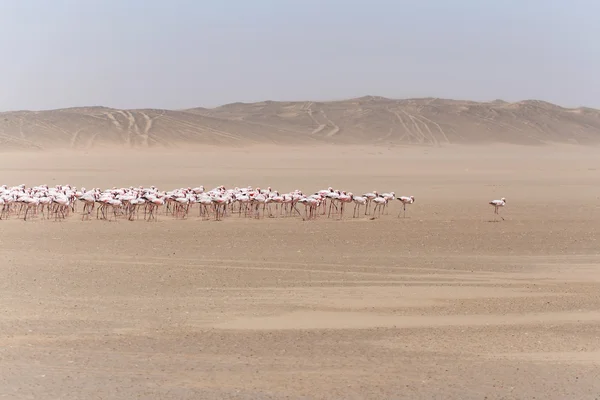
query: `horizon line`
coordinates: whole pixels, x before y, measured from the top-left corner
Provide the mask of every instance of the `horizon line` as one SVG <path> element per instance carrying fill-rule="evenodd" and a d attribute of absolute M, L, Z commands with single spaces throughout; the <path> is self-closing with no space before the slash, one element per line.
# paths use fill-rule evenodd
<path fill-rule="evenodd" d="M 211 107 L 199 106 L 195 106 L 183 108 L 166 108 L 146 107 L 124 108 L 118 108 L 102 105 L 87 105 L 63 107 L 58 108 L 26 109 L 0 110 L 0 114 L 19 112 L 42 112 L 74 109 L 89 108 L 101 108 L 119 110 L 155 110 L 178 111 L 185 111 L 197 109 L 201 109 L 212 110 L 236 104 L 247 105 L 263 103 L 310 103 L 331 103 L 365 99 L 400 101 L 420 100 L 466 102 L 482 104 L 500 103 L 511 104 L 515 104 L 529 102 L 536 102 L 545 103 L 559 108 L 571 110 L 585 109 L 600 110 L 600 108 L 591 107 L 582 105 L 575 107 L 567 107 L 545 100 L 532 98 L 515 101 L 508 101 L 498 98 L 491 100 L 473 100 L 456 98 L 438 97 L 432 96 L 399 98 L 376 95 L 362 95 L 364 96 L 342 98 L 327 100 L 274 100 L 244 101 L 237 101 L 226 103 Z"/>

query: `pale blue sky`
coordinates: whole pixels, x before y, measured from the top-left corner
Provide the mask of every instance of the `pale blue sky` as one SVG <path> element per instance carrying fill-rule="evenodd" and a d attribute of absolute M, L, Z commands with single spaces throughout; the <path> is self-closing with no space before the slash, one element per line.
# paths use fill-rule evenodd
<path fill-rule="evenodd" d="M 600 0 L 300 0 L 0 0 L 0 55 L 0 110 L 39 109 L 92 105 L 131 108 L 179 108 L 217 105 L 238 101 L 285 100 L 327 100 L 369 95 L 392 97 L 436 97 L 484 100 L 500 98 L 510 101 L 536 98 L 564 105 L 600 107 Z"/>

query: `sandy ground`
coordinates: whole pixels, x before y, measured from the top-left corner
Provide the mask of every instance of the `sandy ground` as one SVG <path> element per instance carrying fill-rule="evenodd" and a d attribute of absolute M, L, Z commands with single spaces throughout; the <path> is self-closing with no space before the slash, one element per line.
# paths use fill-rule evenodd
<path fill-rule="evenodd" d="M 256 220 L 231 217 L 222 222 L 202 221 L 195 216 L 182 222 L 163 217 L 156 223 L 117 221 L 0 221 L 0 397 L 10 399 L 491 399 L 595 399 L 600 397 L 600 160 L 597 149 L 574 147 L 366 148 L 336 147 L 289 149 L 261 148 L 233 150 L 215 149 L 182 152 L 42 153 L 1 153 L 0 184 L 103 186 L 156 185 L 162 187 L 234 185 L 272 186 L 283 191 L 299 188 L 308 192 L 332 186 L 358 193 L 375 189 L 416 196 L 406 219 L 397 218 L 398 205 L 380 220 L 361 219 L 304 221 L 294 218 Z M 494 223 L 489 200 L 506 196 L 505 221 Z"/>

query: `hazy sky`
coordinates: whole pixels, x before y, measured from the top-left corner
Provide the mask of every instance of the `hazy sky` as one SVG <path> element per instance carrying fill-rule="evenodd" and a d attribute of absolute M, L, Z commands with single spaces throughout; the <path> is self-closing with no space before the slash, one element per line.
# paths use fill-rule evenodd
<path fill-rule="evenodd" d="M 482 100 L 506 99 L 510 101 L 536 98 L 564 105 L 600 107 L 600 0 L 585 0 L 212 0 L 0 0 L 0 91 L 0 110 L 41 109 L 89 105 L 101 105 L 126 108 L 178 108 L 216 105 L 238 101 L 285 100 L 326 100 L 371 95 L 399 98 L 412 97 L 437 97 Z"/>

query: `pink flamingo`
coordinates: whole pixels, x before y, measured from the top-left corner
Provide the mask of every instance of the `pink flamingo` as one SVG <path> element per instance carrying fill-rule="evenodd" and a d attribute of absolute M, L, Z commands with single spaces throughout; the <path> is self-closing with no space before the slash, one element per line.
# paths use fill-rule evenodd
<path fill-rule="evenodd" d="M 345 204 L 349 203 L 353 201 L 353 194 L 351 193 L 346 194 L 345 192 L 344 192 L 339 195 L 337 200 L 340 204 L 340 219 L 343 219 L 344 209 Z"/>
<path fill-rule="evenodd" d="M 405 218 L 406 209 L 406 205 L 408 204 L 412 204 L 416 201 L 415 200 L 414 196 L 401 196 L 396 199 L 400 201 L 401 201 L 403 205 L 404 217 Z M 398 218 L 400 214 L 399 212 L 398 216 Z"/>

